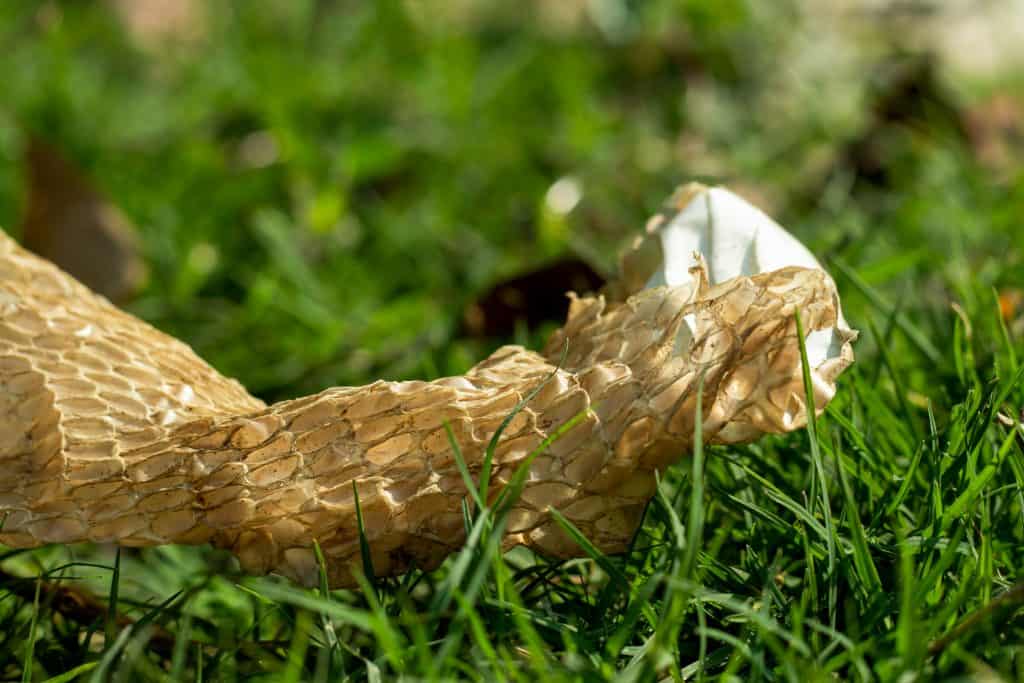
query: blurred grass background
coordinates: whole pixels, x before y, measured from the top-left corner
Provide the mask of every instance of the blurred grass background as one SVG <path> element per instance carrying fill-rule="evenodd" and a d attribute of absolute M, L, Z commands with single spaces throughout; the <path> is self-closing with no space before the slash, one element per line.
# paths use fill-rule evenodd
<path fill-rule="evenodd" d="M 863 331 L 853 382 L 892 410 L 883 420 L 855 398 L 843 399 L 870 445 L 892 449 L 891 488 L 908 465 L 900 438 L 926 429 L 928 404 L 943 428 L 963 416 L 958 405 L 993 376 L 1004 379 L 1009 347 L 1020 349 L 1024 229 L 1024 12 L 1014 3 L 523 0 L 519 2 L 271 0 L 256 3 L 173 0 L 48 1 L 8 0 L 0 4 L 0 223 L 18 237 L 39 228 L 30 218 L 30 140 L 43 141 L 88 179 L 104 203 L 134 225 L 148 276 L 126 308 L 193 345 L 204 358 L 269 401 L 333 386 L 460 373 L 505 340 L 537 342 L 545 330 L 520 326 L 495 339 L 467 333 L 464 312 L 496 283 L 570 256 L 610 273 L 617 253 L 678 183 L 693 179 L 732 187 L 788 227 L 829 263 L 843 293 L 847 318 Z M 223 557 L 171 548 L 153 551 L 133 579 L 151 604 L 205 571 L 213 586 Z M 983 514 L 1008 552 L 988 565 L 991 585 L 974 596 L 984 603 L 994 586 L 1012 582 L 1020 544 L 1020 478 L 992 482 L 1009 503 Z M 190 610 L 207 618 L 252 620 L 247 595 L 223 583 L 193 593 Z M 898 564 L 889 517 L 868 509 L 892 496 L 868 486 L 862 514 L 877 521 L 871 549 L 879 563 Z M 802 440 L 737 451 L 768 469 L 778 449 L 801 448 Z M 1024 671 L 1020 653 L 1000 659 L 987 649 L 983 657 L 1007 677 Z M 55 203 L 69 183 L 58 177 L 36 192 L 36 201 Z M 948 673 L 969 669 L 963 653 L 939 668 Z M 46 651 L 52 666 L 73 666 L 77 660 Z M 767 550 L 748 562 L 767 572 Z M 883 580 L 898 585 L 898 565 Z M 919 480 L 922 502 L 933 484 Z M 798 490 L 802 474 L 784 473 Z"/>
<path fill-rule="evenodd" d="M 958 62 L 958 54 L 979 49 L 935 30 L 958 18 L 927 6 L 720 2 L 529 1 L 516 3 L 272 1 L 257 5 L 192 0 L 82 3 L 11 1 L 0 6 L 0 69 L 0 224 L 17 233 L 25 206 L 23 153 L 28 133 L 40 137 L 69 157 L 138 227 L 151 277 L 130 309 L 189 342 L 216 366 L 270 400 L 330 385 L 461 372 L 487 347 L 460 338 L 458 322 L 466 305 L 495 282 L 573 252 L 607 272 L 620 248 L 677 183 L 690 179 L 730 184 L 824 253 L 839 249 L 852 264 L 872 263 L 869 280 L 897 293 L 915 269 L 980 268 L 969 260 L 991 254 L 1019 265 L 1015 231 L 1021 201 L 1019 100 L 1002 94 L 1020 78 L 1012 53 L 987 71 Z M 1010 109 L 1009 120 L 983 120 L 994 95 Z M 956 259 L 937 264 L 927 256 L 952 249 Z M 1018 269 L 999 267 L 995 279 L 1011 277 Z M 563 179 L 561 204 L 548 192 Z M 974 108 L 982 120 L 969 129 Z"/>

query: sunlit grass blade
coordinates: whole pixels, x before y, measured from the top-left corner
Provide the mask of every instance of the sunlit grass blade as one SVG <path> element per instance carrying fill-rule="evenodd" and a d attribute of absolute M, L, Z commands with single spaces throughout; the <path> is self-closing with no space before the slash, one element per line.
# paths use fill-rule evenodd
<path fill-rule="evenodd" d="M 111 576 L 109 594 L 107 615 L 105 625 L 105 634 L 108 643 L 113 642 L 117 629 L 118 595 L 119 591 L 120 577 L 121 548 L 118 545 L 115 550 L 115 555 L 113 568 Z"/>
<path fill-rule="evenodd" d="M 340 665 L 340 654 L 338 650 L 338 638 L 333 623 L 328 615 L 320 614 L 321 624 L 329 650 L 328 656 L 333 665 Z M 322 549 L 318 541 L 314 540 L 313 548 L 317 561 L 320 598 L 327 601 L 332 600 L 329 585 L 326 562 Z"/>
<path fill-rule="evenodd" d="M 257 580 L 239 587 L 247 588 L 263 600 L 287 604 L 319 614 L 326 614 L 339 622 L 366 632 L 373 632 L 375 627 L 373 616 L 364 610 L 344 605 L 336 601 L 327 601 L 307 591 L 277 581 Z"/>
<path fill-rule="evenodd" d="M 373 564 L 371 551 L 362 514 L 358 489 L 354 479 L 351 485 L 352 486 L 358 531 L 363 575 L 372 587 L 376 590 L 376 576 Z"/>
<path fill-rule="evenodd" d="M 629 595 L 631 599 L 635 599 L 636 589 L 611 559 L 597 548 L 575 525 L 557 510 L 552 508 L 550 514 L 568 536 L 593 560 Z M 643 611 L 650 623 L 657 623 L 657 617 L 650 605 L 644 604 Z"/>
<path fill-rule="evenodd" d="M 861 293 L 866 298 L 880 311 L 884 314 L 891 315 L 895 307 L 883 298 L 884 297 L 868 284 L 851 268 L 840 259 L 835 258 L 830 261 Z M 907 337 L 927 358 L 930 363 L 937 364 L 942 363 L 942 355 L 927 336 L 903 314 L 894 316 L 894 320 Z"/>
<path fill-rule="evenodd" d="M 1001 610 L 1010 610 L 1024 604 L 1024 581 L 1017 583 L 966 617 L 947 633 L 930 643 L 928 649 L 931 654 L 937 654 L 943 650 L 958 639 L 963 637 Z"/>
<path fill-rule="evenodd" d="M 114 663 L 121 653 L 127 644 L 132 634 L 132 629 L 127 627 L 122 629 L 114 641 L 109 641 L 97 666 L 93 671 L 89 681 L 92 683 L 103 683 L 108 680 Z"/>
<path fill-rule="evenodd" d="M 884 510 L 877 519 L 872 522 L 872 527 L 879 523 L 882 517 L 887 517 L 891 515 L 903 504 L 915 483 L 915 478 L 924 454 L 925 450 L 922 443 L 915 451 L 905 472 L 901 474 L 902 479 L 900 487 L 892 497 Z"/>
<path fill-rule="evenodd" d="M 880 594 L 885 590 L 876 566 L 872 558 L 869 542 L 863 525 L 860 516 L 859 508 L 840 457 L 840 439 L 834 439 L 835 466 L 840 483 L 844 501 L 844 507 L 853 548 L 854 565 L 863 587 L 866 595 Z"/>
<path fill-rule="evenodd" d="M 920 442 L 922 437 L 915 414 L 911 409 L 908 399 L 908 391 L 889 351 L 888 345 L 884 337 L 880 335 L 874 322 L 869 319 L 868 324 L 873 336 L 877 342 L 883 365 L 886 369 L 894 385 L 894 391 L 904 417 L 903 424 L 908 426 L 915 442 Z"/>
<path fill-rule="evenodd" d="M 489 500 L 489 486 L 495 452 L 502 435 L 512 421 L 543 389 L 558 373 L 568 352 L 569 340 L 566 339 L 560 358 L 554 369 L 549 373 L 532 389 L 517 404 L 502 421 L 492 436 L 485 450 L 481 470 L 479 488 L 479 497 L 484 501 Z"/>
<path fill-rule="evenodd" d="M 944 532 L 952 524 L 953 520 L 966 512 L 969 507 L 978 499 L 982 492 L 988 485 L 999 469 L 1014 445 L 1017 437 L 1017 429 L 1011 429 L 1006 435 L 992 463 L 987 465 L 971 479 L 966 488 L 944 511 L 941 521 L 941 526 Z"/>
<path fill-rule="evenodd" d="M 694 424 L 693 447 L 691 469 L 691 496 L 686 531 L 686 544 L 679 578 L 689 580 L 693 578 L 695 564 L 703 533 L 704 521 L 704 469 L 703 400 L 705 376 L 702 372 L 698 380 Z"/>
<path fill-rule="evenodd" d="M 191 643 L 192 617 L 186 612 L 180 623 L 176 634 L 174 647 L 172 653 L 170 669 L 170 678 L 174 681 L 178 681 L 183 680 L 187 658 L 188 647 Z"/>
<path fill-rule="evenodd" d="M 101 663 L 97 660 L 84 663 L 56 676 L 47 679 L 42 683 L 70 683 L 83 677 L 84 675 L 98 666 Z M 171 679 L 174 680 L 181 680 L 179 679 Z"/>
<path fill-rule="evenodd" d="M 297 683 L 303 678 L 305 657 L 310 643 L 310 631 L 312 627 L 312 619 L 309 611 L 301 610 L 298 615 L 292 639 L 288 651 L 285 669 L 282 673 L 280 680 L 284 683 Z"/>
<path fill-rule="evenodd" d="M 896 648 L 906 670 L 915 670 L 923 653 L 919 637 L 918 619 L 917 614 L 919 607 L 913 600 L 916 591 L 915 578 L 915 551 L 904 537 L 899 543 L 899 589 L 900 601 L 896 627 Z"/>
<path fill-rule="evenodd" d="M 467 490 L 476 504 L 478 510 L 482 510 L 487 506 L 469 471 L 466 463 L 449 421 L 445 420 L 444 427 L 456 465 L 465 485 Z"/>
<path fill-rule="evenodd" d="M 476 517 L 462 548 L 452 561 L 442 589 L 436 594 L 430 609 L 437 615 L 447 609 L 454 596 L 455 590 L 462 584 L 463 580 L 470 568 L 488 526 L 492 521 L 492 516 L 489 508 L 484 508 Z"/>
<path fill-rule="evenodd" d="M 29 683 L 32 679 L 32 673 L 35 660 L 35 648 L 37 637 L 37 633 L 40 605 L 40 596 L 43 578 L 40 575 L 36 580 L 35 593 L 32 605 L 32 616 L 29 625 L 29 630 L 28 639 L 22 665 L 22 679 L 23 683 Z"/>
<path fill-rule="evenodd" d="M 811 456 L 820 487 L 820 501 L 824 522 L 824 529 L 828 555 L 829 605 L 830 625 L 834 627 L 836 623 L 837 591 L 836 555 L 835 542 L 836 535 L 832 523 L 831 506 L 828 493 L 828 483 L 825 473 L 820 449 L 815 411 L 816 404 L 810 365 L 807 354 L 806 339 L 800 314 L 798 309 L 795 313 L 795 320 L 799 346 L 806 404 L 807 429 Z"/>
<path fill-rule="evenodd" d="M 917 592 L 914 600 L 915 604 L 922 604 L 927 598 L 929 593 L 935 590 L 941 583 L 946 572 L 953 564 L 958 555 L 968 551 L 962 544 L 966 528 L 962 525 L 958 525 L 954 532 L 952 537 L 945 539 L 945 547 L 937 560 L 932 565 L 918 583 Z"/>

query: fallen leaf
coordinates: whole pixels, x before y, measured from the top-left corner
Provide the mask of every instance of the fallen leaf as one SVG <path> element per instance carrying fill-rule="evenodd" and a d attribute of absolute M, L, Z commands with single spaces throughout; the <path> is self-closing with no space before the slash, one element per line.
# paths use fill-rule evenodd
<path fill-rule="evenodd" d="M 24 246 L 53 262 L 90 288 L 115 302 L 124 302 L 138 292 L 146 278 L 146 267 L 141 257 L 137 237 L 128 219 L 94 187 L 89 179 L 53 146 L 34 135 L 29 135 L 24 161 L 27 184 L 27 203 L 21 230 Z"/>
<path fill-rule="evenodd" d="M 481 297 L 467 308 L 464 314 L 464 328 L 470 335 L 478 337 L 508 336 L 514 332 L 517 324 L 525 324 L 530 330 L 544 322 L 564 320 L 569 307 L 569 299 L 561 295 L 570 291 L 585 293 L 598 290 L 605 283 L 605 278 L 584 261 L 577 258 L 567 258 L 497 283 Z"/>

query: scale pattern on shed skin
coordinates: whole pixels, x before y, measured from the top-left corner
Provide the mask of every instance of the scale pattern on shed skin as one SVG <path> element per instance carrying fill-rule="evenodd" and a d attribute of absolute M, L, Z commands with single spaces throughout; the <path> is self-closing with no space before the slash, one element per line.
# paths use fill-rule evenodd
<path fill-rule="evenodd" d="M 709 287 L 697 266 L 694 285 L 635 291 L 622 303 L 607 303 L 603 297 L 573 298 L 569 318 L 541 354 L 515 346 L 504 346 L 463 376 L 428 382 L 376 382 L 364 387 L 340 388 L 267 406 L 212 369 L 185 345 L 121 311 L 0 233 L 0 514 L 5 514 L 0 543 L 22 547 L 56 542 L 111 541 L 130 546 L 208 542 L 234 551 L 246 572 L 280 572 L 308 585 L 317 581 L 313 540 L 322 545 L 332 586 L 352 586 L 360 557 L 353 488 L 357 490 L 375 571 L 380 575 L 436 566 L 465 540 L 460 501 L 466 494 L 443 427 L 447 420 L 474 477 L 479 473 L 485 447 L 504 417 L 536 386 L 542 389 L 510 423 L 497 448 L 494 493 L 509 481 L 517 465 L 554 430 L 584 410 L 586 417 L 531 463 L 527 484 L 511 515 L 504 546 L 524 544 L 555 558 L 579 555 L 580 549 L 558 529 L 547 510 L 560 509 L 604 552 L 625 550 L 656 487 L 654 473 L 685 456 L 691 446 L 698 379 L 704 374 L 704 434 L 708 442 L 737 442 L 802 426 L 805 409 L 794 314 L 799 309 L 807 331 L 833 326 L 839 303 L 833 283 L 823 271 L 791 268 Z M 819 369 L 815 377 L 817 410 L 831 400 L 834 378 L 853 358 L 845 350 L 843 357 Z"/>

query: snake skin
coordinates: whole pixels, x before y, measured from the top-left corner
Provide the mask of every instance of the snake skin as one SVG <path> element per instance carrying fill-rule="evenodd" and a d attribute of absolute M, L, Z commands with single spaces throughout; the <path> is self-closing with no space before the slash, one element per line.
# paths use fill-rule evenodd
<path fill-rule="evenodd" d="M 0 232 L 0 487 L 0 542 L 15 547 L 90 541 L 136 546 L 209 543 L 232 550 L 248 573 L 277 572 L 309 585 L 318 578 L 313 541 L 322 546 L 331 585 L 351 586 L 361 559 L 353 488 L 358 494 L 375 572 L 381 576 L 436 566 L 466 538 L 460 504 L 466 493 L 443 426 L 448 421 L 472 474 L 478 477 L 486 444 L 512 408 L 540 384 L 540 390 L 509 424 L 497 448 L 492 494 L 508 483 L 518 464 L 562 424 L 584 411 L 585 418 L 530 463 L 526 485 L 511 514 L 503 545 L 524 544 L 548 556 L 571 557 L 581 552 L 552 519 L 549 509 L 558 509 L 606 553 L 626 548 L 654 491 L 655 473 L 686 456 L 692 443 L 699 377 L 704 374 L 703 433 L 710 444 L 749 441 L 763 433 L 789 431 L 804 424 L 805 406 L 794 314 L 798 309 L 808 332 L 836 324 L 839 305 L 834 283 L 822 270 L 790 268 L 709 286 L 698 264 L 693 285 L 626 291 L 621 302 L 573 295 L 568 320 L 542 353 L 505 345 L 465 375 L 433 381 L 378 382 L 362 387 L 331 388 L 319 394 L 266 406 L 233 380 L 221 376 L 187 346 L 118 309 Z M 841 356 L 814 370 L 815 408 L 821 410 L 834 393 L 834 379 L 853 359 L 847 344 Z"/>

